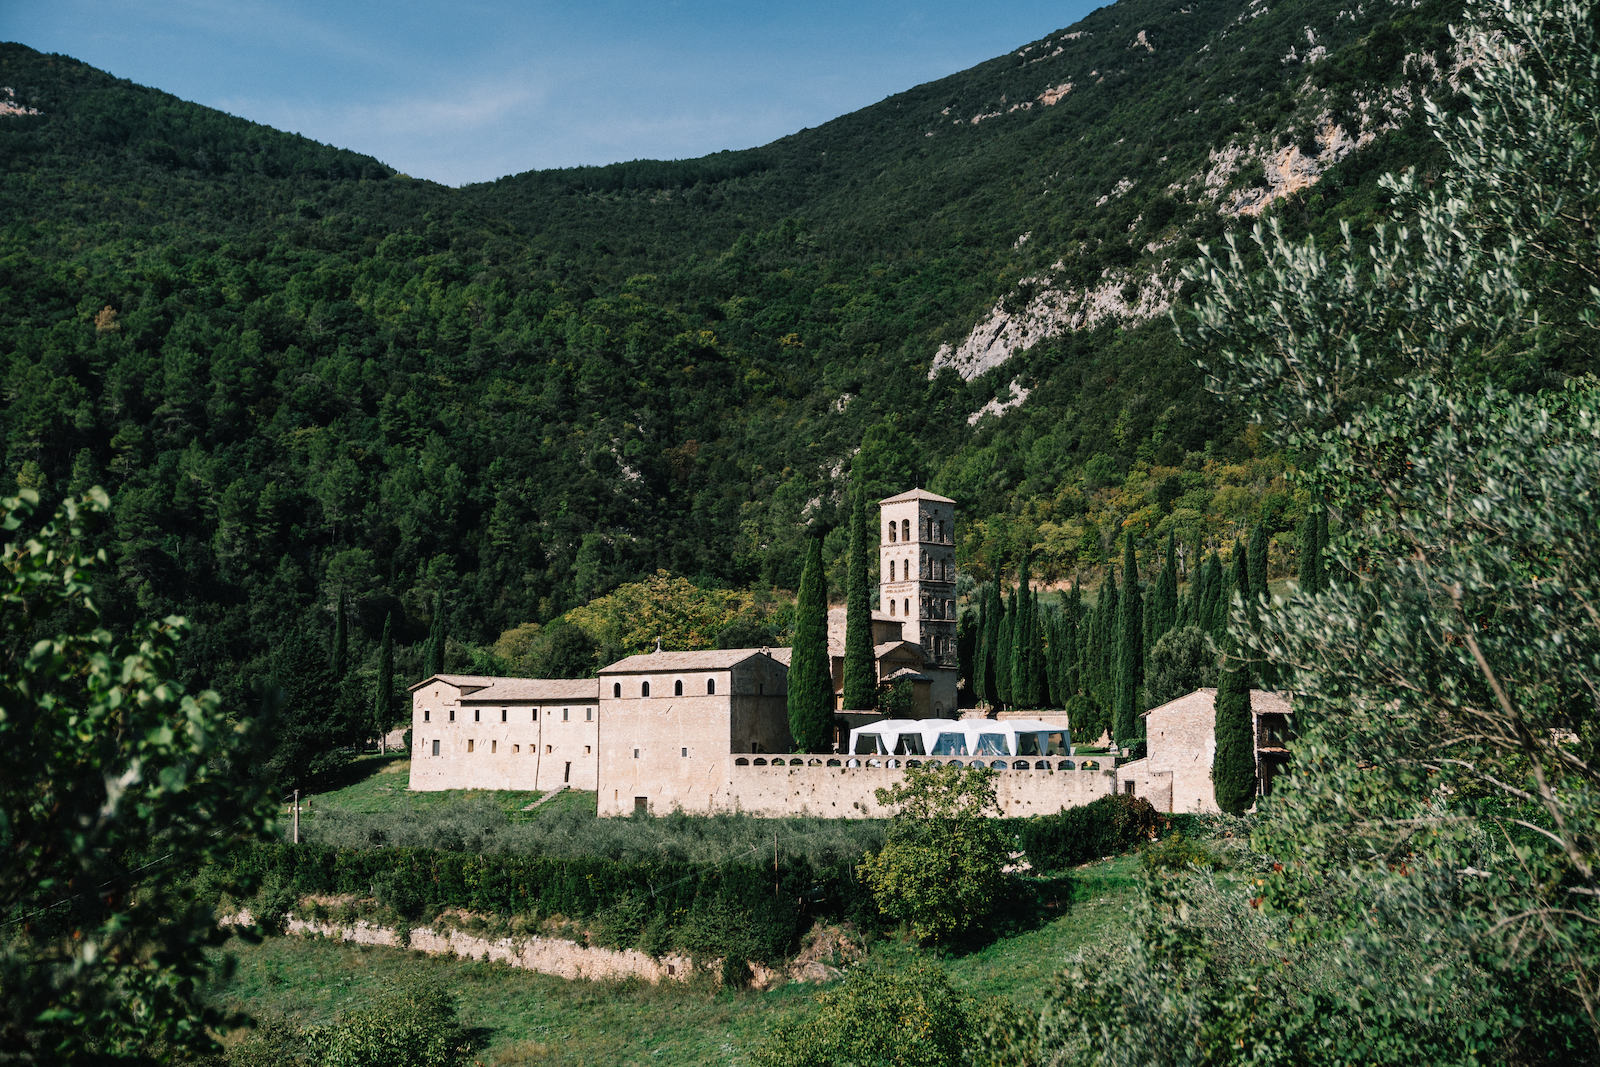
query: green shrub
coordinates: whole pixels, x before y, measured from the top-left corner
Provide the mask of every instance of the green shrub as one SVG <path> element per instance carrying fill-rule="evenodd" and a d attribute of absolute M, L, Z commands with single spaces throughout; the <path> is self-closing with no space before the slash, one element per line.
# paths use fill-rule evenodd
<path fill-rule="evenodd" d="M 1173 832 L 1156 841 L 1146 843 L 1140 850 L 1141 863 L 1147 871 L 1182 871 L 1197 867 L 1214 870 L 1225 866 L 1220 857 L 1216 852 L 1178 832 Z"/>
<path fill-rule="evenodd" d="M 1165 818 L 1145 799 L 1125 794 L 1112 794 L 1080 807 L 1068 808 L 1053 815 L 1037 816 L 1013 822 L 1019 844 L 1038 873 L 1048 873 L 1101 858 L 1130 851 L 1157 836 L 1165 824 Z"/>

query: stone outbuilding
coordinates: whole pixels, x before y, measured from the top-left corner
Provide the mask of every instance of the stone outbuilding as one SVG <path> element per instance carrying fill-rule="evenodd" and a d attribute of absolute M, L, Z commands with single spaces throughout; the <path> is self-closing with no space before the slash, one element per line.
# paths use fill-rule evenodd
<path fill-rule="evenodd" d="M 585 790 L 596 789 L 600 690 L 595 679 L 527 679 L 458 675 L 436 675 L 409 687 L 413 698 L 411 789 L 424 790 L 483 788 L 549 791 L 563 786 Z"/>
<path fill-rule="evenodd" d="M 1215 688 L 1203 688 L 1144 712 L 1148 755 L 1117 767 L 1120 791 L 1142 796 L 1160 811 L 1217 813 L 1211 771 L 1215 750 Z M 1290 755 L 1286 746 L 1292 712 L 1283 694 L 1255 689 L 1251 693 L 1254 728 L 1258 789 L 1264 794 L 1270 791 L 1272 778 L 1284 768 Z"/>

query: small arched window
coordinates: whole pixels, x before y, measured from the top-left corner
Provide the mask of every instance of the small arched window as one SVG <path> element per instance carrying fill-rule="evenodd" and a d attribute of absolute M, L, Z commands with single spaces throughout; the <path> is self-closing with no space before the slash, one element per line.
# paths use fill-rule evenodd
<path fill-rule="evenodd" d="M 650 693 L 650 685 L 648 681 L 643 681 L 641 684 L 641 697 L 649 697 Z"/>
<path fill-rule="evenodd" d="M 896 615 L 896 605 L 894 601 L 890 600 L 889 603 L 889 613 L 892 618 Z"/>
<path fill-rule="evenodd" d="M 904 615 L 909 618 L 910 616 L 910 605 L 909 598 L 906 598 L 903 603 L 903 607 Z"/>
<path fill-rule="evenodd" d="M 898 539 L 897 536 L 897 528 L 895 523 L 891 521 L 888 527 L 888 539 L 890 543 L 896 543 Z"/>
<path fill-rule="evenodd" d="M 613 694 L 614 698 L 621 698 L 621 686 L 619 681 L 618 683 L 614 683 L 613 690 Z"/>
<path fill-rule="evenodd" d="M 908 519 L 904 519 L 902 522 L 902 539 L 907 542 L 911 542 L 910 524 Z"/>
<path fill-rule="evenodd" d="M 937 520 L 935 523 L 935 540 L 941 542 L 944 540 L 944 525 L 942 520 Z"/>
<path fill-rule="evenodd" d="M 896 561 L 892 560 L 891 559 L 889 569 L 889 581 L 893 583 L 896 579 Z"/>
<path fill-rule="evenodd" d="M 674 681 L 674 696 L 679 696 L 680 698 L 683 694 L 683 683 L 681 679 Z"/>
<path fill-rule="evenodd" d="M 706 689 L 707 695 L 715 695 L 715 678 L 708 678 L 707 680 Z"/>

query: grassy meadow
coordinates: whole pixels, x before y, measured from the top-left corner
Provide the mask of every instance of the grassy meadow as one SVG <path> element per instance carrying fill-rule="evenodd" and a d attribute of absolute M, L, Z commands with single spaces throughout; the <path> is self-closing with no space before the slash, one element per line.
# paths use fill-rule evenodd
<path fill-rule="evenodd" d="M 367 1001 L 386 983 L 421 971 L 429 982 L 452 993 L 483 1064 L 742 1064 L 776 1024 L 804 1013 L 820 986 L 792 983 L 769 992 L 724 990 L 708 975 L 681 984 L 569 981 L 489 962 L 430 957 L 408 950 L 351 945 L 322 938 L 274 937 L 253 945 L 237 939 L 221 949 L 233 962 L 208 990 L 213 1004 L 262 1019 L 281 1018 L 297 1026 L 324 1024 Z M 647 837 L 673 853 L 700 855 L 744 850 L 746 839 L 764 838 L 768 850 L 775 830 L 783 842 L 832 849 L 874 847 L 882 832 L 876 824 L 799 820 L 657 818 L 604 820 L 594 818 L 592 794 L 566 793 L 531 811 L 523 810 L 538 794 L 477 792 L 409 794 L 404 759 L 372 758 L 341 788 L 309 798 L 309 812 L 302 811 L 303 838 L 354 837 L 409 821 L 419 834 L 464 833 L 499 842 L 586 842 L 592 848 L 636 855 Z M 1025 1009 L 1039 1009 L 1063 960 L 1081 949 L 1091 951 L 1118 933 L 1136 891 L 1140 865 L 1136 856 L 1121 856 L 1080 867 L 1067 878 L 1030 880 L 1027 912 L 1004 916 L 981 947 L 962 952 L 933 952 L 891 934 L 870 940 L 868 958 L 892 967 L 926 955 L 939 960 L 958 987 L 973 994 L 1006 996 Z"/>

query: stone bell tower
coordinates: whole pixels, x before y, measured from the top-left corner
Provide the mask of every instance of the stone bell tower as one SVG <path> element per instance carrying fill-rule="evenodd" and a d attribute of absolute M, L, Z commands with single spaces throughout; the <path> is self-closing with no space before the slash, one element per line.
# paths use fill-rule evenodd
<path fill-rule="evenodd" d="M 903 638 L 921 645 L 929 666 L 954 670 L 957 666 L 956 631 L 956 572 L 954 556 L 954 501 L 919 488 L 880 501 L 880 616 L 901 620 Z"/>

